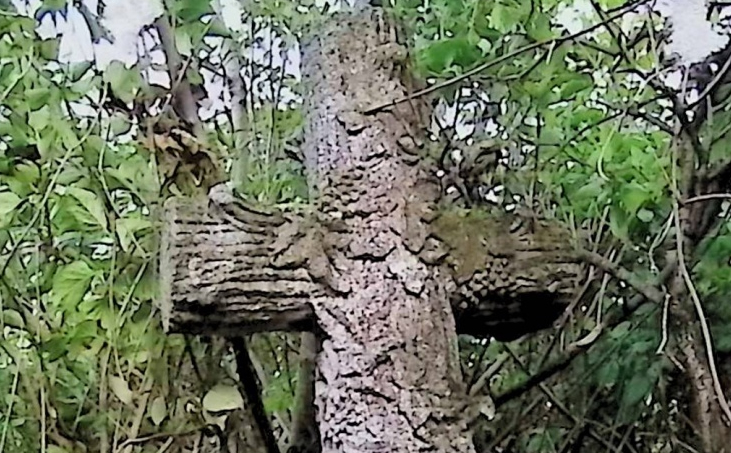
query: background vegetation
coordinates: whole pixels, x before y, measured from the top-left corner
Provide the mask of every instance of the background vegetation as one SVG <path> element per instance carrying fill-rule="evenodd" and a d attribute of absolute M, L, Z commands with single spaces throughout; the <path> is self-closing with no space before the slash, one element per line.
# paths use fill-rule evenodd
<path fill-rule="evenodd" d="M 0 324 L 0 452 L 160 451 L 209 442 L 211 433 L 203 428 L 225 410 L 236 394 L 235 366 L 228 347 L 221 340 L 164 335 L 155 307 L 158 211 L 170 194 L 199 192 L 220 179 L 231 180 L 241 195 L 272 203 L 298 203 L 306 200 L 306 187 L 295 157 L 302 119 L 297 97 L 299 78 L 295 60 L 300 38 L 333 11 L 308 1 L 274 0 L 247 2 L 239 19 L 215 1 L 169 0 L 164 7 L 186 70 L 183 78 L 212 101 L 197 137 L 191 124 L 170 115 L 169 80 L 155 82 L 153 71 L 166 73 L 165 59 L 154 57 L 160 22 L 144 27 L 136 37 L 139 59 L 133 64 L 59 61 L 60 36 L 40 37 L 37 21 L 62 21 L 73 12 L 82 14 L 96 44 L 109 39 L 104 12 L 77 1 L 47 0 L 29 15 L 8 3 L 0 13 Z M 434 94 L 436 110 L 444 114 L 431 130 L 468 140 L 496 137 L 505 145 L 504 163 L 491 178 L 490 203 L 513 210 L 514 205 L 566 222 L 597 252 L 623 265 L 642 281 L 652 282 L 671 229 L 679 177 L 673 164 L 676 114 L 667 84 L 678 73 L 664 50 L 668 35 L 664 17 L 647 9 L 627 15 L 625 1 L 592 1 L 587 15 L 572 15 L 582 33 L 566 30 L 566 1 L 397 0 L 392 12 L 404 25 L 417 74 L 433 83 L 450 82 Z M 477 444 L 485 451 L 555 452 L 574 451 L 659 452 L 693 450 L 697 433 L 688 421 L 688 384 L 668 348 L 667 308 L 647 303 L 608 326 L 602 323 L 610 313 L 622 312 L 634 290 L 596 272 L 587 276 L 584 289 L 558 327 L 509 344 L 462 339 L 465 378 L 499 396 L 497 418 L 478 427 Z M 720 380 L 728 390 L 731 370 L 724 362 L 731 352 L 731 309 L 726 301 L 731 290 L 731 227 L 726 203 L 722 221 L 702 240 L 692 265 L 692 277 L 710 324 Z M 271 334 L 254 336 L 251 351 L 277 435 L 285 441 L 296 379 L 297 336 Z M 730 119 L 723 85 L 714 91 L 716 103 L 695 130 L 709 166 L 727 166 Z M 525 382 L 549 363 L 562 363 L 561 371 L 536 387 Z M 597 342 L 588 352 L 562 362 L 577 340 Z M 696 91 L 696 105 L 709 95 Z"/>

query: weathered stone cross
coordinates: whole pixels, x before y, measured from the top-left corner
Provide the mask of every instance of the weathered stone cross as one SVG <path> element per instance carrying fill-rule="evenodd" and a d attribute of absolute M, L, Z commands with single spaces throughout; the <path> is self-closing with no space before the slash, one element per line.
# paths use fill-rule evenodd
<path fill-rule="evenodd" d="M 317 416 L 324 452 L 413 451 L 426 446 L 445 452 L 474 450 L 463 434 L 467 427 L 453 401 L 463 391 L 456 348 L 456 333 L 509 340 L 550 325 L 565 307 L 582 269 L 559 228 L 538 220 L 530 230 L 511 231 L 512 218 L 438 207 L 440 192 L 428 169 L 412 156 L 418 153 L 418 119 L 412 103 L 402 103 L 369 115 L 368 108 L 406 95 L 398 47 L 380 12 L 368 8 L 363 11 L 339 14 L 303 51 L 308 119 L 303 153 L 314 201 L 310 208 L 297 213 L 246 204 L 219 186 L 205 199 L 170 199 L 166 205 L 166 224 L 161 255 L 162 305 L 164 324 L 169 331 L 227 336 L 266 331 L 308 331 L 318 327 L 325 339 L 318 360 Z"/>

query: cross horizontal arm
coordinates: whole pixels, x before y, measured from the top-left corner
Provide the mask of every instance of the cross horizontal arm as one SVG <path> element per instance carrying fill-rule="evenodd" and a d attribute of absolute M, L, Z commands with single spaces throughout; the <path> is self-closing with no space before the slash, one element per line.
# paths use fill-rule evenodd
<path fill-rule="evenodd" d="M 312 331 L 315 325 L 315 315 L 309 301 L 330 289 L 320 278 L 323 258 L 317 226 L 305 214 L 297 215 L 254 208 L 232 198 L 216 202 L 212 199 L 173 198 L 166 203 L 160 267 L 163 321 L 167 331 L 230 336 L 263 331 Z M 429 265 L 440 266 L 450 273 L 455 284 L 450 297 L 459 333 L 508 340 L 549 327 L 563 311 L 572 295 L 582 268 L 569 248 L 550 225 L 537 224 L 530 233 L 515 231 L 509 234 L 499 233 L 510 230 L 507 219 L 443 214 L 430 225 L 429 237 L 418 256 Z"/>
<path fill-rule="evenodd" d="M 246 208 L 242 203 L 219 205 L 204 199 L 171 198 L 165 205 L 165 224 L 162 238 L 160 258 L 161 292 L 160 304 L 165 329 L 169 331 L 227 336 L 260 331 L 285 330 L 309 330 L 313 328 L 313 311 L 307 300 L 323 291 L 322 286 L 313 281 L 306 267 L 307 259 L 283 259 L 278 251 L 288 246 L 297 247 L 294 243 L 302 239 L 290 234 L 291 244 L 281 244 L 287 236 L 283 231 L 294 231 L 298 222 L 305 221 L 295 216 L 287 218 L 278 213 L 268 213 Z"/>

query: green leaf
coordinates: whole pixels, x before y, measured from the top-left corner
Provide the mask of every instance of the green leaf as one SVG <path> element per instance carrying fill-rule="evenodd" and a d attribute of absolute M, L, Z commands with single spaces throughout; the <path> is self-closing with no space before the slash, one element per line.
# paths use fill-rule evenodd
<path fill-rule="evenodd" d="M 554 37 L 554 34 L 551 28 L 549 18 L 544 14 L 540 14 L 532 21 L 528 25 L 527 30 L 530 37 L 537 41 L 542 41 L 550 39 Z"/>
<path fill-rule="evenodd" d="M 619 375 L 619 365 L 616 361 L 612 360 L 607 362 L 599 368 L 597 375 L 598 385 L 609 386 L 614 384 L 617 382 Z"/>
<path fill-rule="evenodd" d="M 128 133 L 132 127 L 132 122 L 129 117 L 125 114 L 121 113 L 116 113 L 111 116 L 110 121 L 110 127 L 111 133 L 115 136 L 123 135 Z"/>
<path fill-rule="evenodd" d="M 623 337 L 628 334 L 632 326 L 632 324 L 628 321 L 624 321 L 616 326 L 616 327 L 609 332 L 609 336 L 613 339 L 619 339 Z"/>
<path fill-rule="evenodd" d="M 579 75 L 576 75 L 570 80 L 561 87 L 561 96 L 566 99 L 571 97 L 577 93 L 581 91 L 590 89 L 594 86 L 590 78 Z"/>
<path fill-rule="evenodd" d="M 131 405 L 133 398 L 133 394 L 129 387 L 128 383 L 124 378 L 117 376 L 110 376 L 108 377 L 111 390 L 120 401 L 126 405 Z"/>
<path fill-rule="evenodd" d="M 182 20 L 184 22 L 194 22 L 199 20 L 202 16 L 214 13 L 209 0 L 180 0 L 182 1 L 175 2 L 174 11 Z"/>
<path fill-rule="evenodd" d="M 638 184 L 632 183 L 624 186 L 621 191 L 620 196 L 621 202 L 625 209 L 627 215 L 630 217 L 635 215 L 640 207 L 647 201 L 650 196 L 647 190 Z"/>
<path fill-rule="evenodd" d="M 44 129 L 51 123 L 52 119 L 51 109 L 46 105 L 39 109 L 30 112 L 29 114 L 28 125 L 34 129 L 38 132 L 40 132 Z"/>
<path fill-rule="evenodd" d="M 712 329 L 714 341 L 714 345 L 718 353 L 727 353 L 731 351 L 731 323 L 727 320 L 723 323 L 717 323 L 720 325 L 714 325 Z"/>
<path fill-rule="evenodd" d="M 643 208 L 638 210 L 637 215 L 638 219 L 645 223 L 647 223 L 651 222 L 654 218 L 654 212 L 650 210 Z"/>
<path fill-rule="evenodd" d="M 487 55 L 491 52 L 493 48 L 492 43 L 488 40 L 484 38 L 481 38 L 477 43 L 477 47 L 482 51 L 483 55 Z"/>
<path fill-rule="evenodd" d="M 491 27 L 503 33 L 510 31 L 519 19 L 518 15 L 514 9 L 506 6 L 502 3 L 498 1 L 495 5 L 490 16 L 490 23 Z"/>
<path fill-rule="evenodd" d="M 21 200 L 19 196 L 14 193 L 9 191 L 0 192 L 0 217 L 5 218 L 20 204 Z"/>
<path fill-rule="evenodd" d="M 584 185 L 574 192 L 574 195 L 570 198 L 577 201 L 586 199 L 597 200 L 604 191 L 604 182 L 601 178 L 593 177 L 589 182 Z"/>
<path fill-rule="evenodd" d="M 11 309 L 7 308 L 3 308 L 3 309 L 0 313 L 2 317 L 3 324 L 12 327 L 19 329 L 25 328 L 25 322 L 22 315 L 16 310 Z"/>
<path fill-rule="evenodd" d="M 84 61 L 82 62 L 77 62 L 69 64 L 68 69 L 68 75 L 71 82 L 78 82 L 93 66 L 93 61 Z"/>
<path fill-rule="evenodd" d="M 114 95 L 124 102 L 132 102 L 135 98 L 137 92 L 140 88 L 142 84 L 142 78 L 136 65 L 131 68 L 126 68 L 122 62 L 114 59 L 109 65 L 104 72 L 103 78 L 105 82 L 109 84 Z"/>
<path fill-rule="evenodd" d="M 228 411 L 238 409 L 243 407 L 243 399 L 237 388 L 235 386 L 218 384 L 206 393 L 202 402 L 204 409 L 210 412 L 217 412 Z"/>
<path fill-rule="evenodd" d="M 84 296 L 90 285 L 95 272 L 85 261 L 76 261 L 60 268 L 54 275 L 52 289 L 52 300 L 61 307 L 67 309 L 73 309 L 77 306 Z"/>
<path fill-rule="evenodd" d="M 60 38 L 53 38 L 49 39 L 46 39 L 40 42 L 39 47 L 39 53 L 42 58 L 49 61 L 54 61 L 58 59 L 58 55 L 60 40 Z"/>
<path fill-rule="evenodd" d="M 67 188 L 67 193 L 76 199 L 80 204 L 91 216 L 96 224 L 105 230 L 107 227 L 107 221 L 104 204 L 96 194 L 88 190 L 74 187 Z M 87 221 L 87 219 L 78 219 L 81 221 Z"/>
<path fill-rule="evenodd" d="M 622 400 L 623 404 L 627 406 L 632 406 L 643 400 L 651 392 L 654 387 L 655 381 L 651 377 L 644 373 L 640 373 L 634 375 L 629 382 L 625 384 Z"/>
<path fill-rule="evenodd" d="M 628 240 L 629 230 L 629 222 L 626 215 L 624 211 L 615 207 L 610 209 L 609 220 L 609 225 L 612 232 L 616 237 L 624 240 Z"/>
<path fill-rule="evenodd" d="M 126 252 L 128 252 L 135 233 L 151 227 L 152 225 L 148 219 L 140 218 L 121 218 L 116 223 L 116 230 L 120 243 L 121 248 Z"/>
<path fill-rule="evenodd" d="M 24 99 L 26 104 L 29 109 L 33 111 L 38 110 L 44 107 L 48 110 L 49 100 L 49 90 L 47 86 L 43 86 L 35 88 L 24 91 Z"/>
<path fill-rule="evenodd" d="M 229 39 L 234 38 L 230 30 L 226 27 L 225 23 L 216 16 L 211 20 L 210 25 L 206 34 L 207 36 L 229 38 Z"/>
<path fill-rule="evenodd" d="M 175 38 L 175 45 L 180 55 L 188 56 L 192 53 L 194 48 L 192 36 L 188 32 L 185 28 L 176 28 L 174 32 Z"/>
<path fill-rule="evenodd" d="M 48 445 L 47 452 L 50 453 L 72 453 L 71 451 L 65 448 L 58 445 L 50 444 L 52 445 Z"/>
<path fill-rule="evenodd" d="M 525 453 L 540 453 L 556 451 L 556 442 L 552 433 L 553 429 L 537 429 L 535 433 L 531 435 L 530 440 L 525 448 Z"/>
<path fill-rule="evenodd" d="M 55 361 L 67 354 L 68 348 L 68 342 L 67 338 L 55 334 L 48 340 L 43 342 L 41 349 L 44 354 L 49 362 Z"/>
<path fill-rule="evenodd" d="M 285 411 L 290 408 L 295 404 L 292 394 L 288 389 L 288 381 L 292 376 L 288 373 L 281 373 L 271 379 L 264 391 L 264 405 L 267 410 L 272 412 Z"/>
<path fill-rule="evenodd" d="M 157 396 L 153 401 L 150 408 L 150 417 L 153 423 L 157 426 L 159 426 L 167 415 L 167 409 L 165 400 L 163 396 Z"/>
<path fill-rule="evenodd" d="M 482 58 L 482 53 L 476 44 L 472 45 L 466 37 L 460 38 L 448 38 L 432 43 L 420 53 L 419 62 L 422 65 L 429 71 L 436 74 L 441 74 L 454 65 L 458 66 L 464 69 L 473 65 Z"/>

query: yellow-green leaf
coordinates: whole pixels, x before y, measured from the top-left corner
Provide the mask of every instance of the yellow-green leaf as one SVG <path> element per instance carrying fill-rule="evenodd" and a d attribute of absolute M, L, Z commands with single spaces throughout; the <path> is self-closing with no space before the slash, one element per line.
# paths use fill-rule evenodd
<path fill-rule="evenodd" d="M 62 307 L 69 309 L 73 309 L 80 302 L 87 290 L 95 273 L 93 269 L 84 261 L 75 261 L 59 269 L 53 277 L 52 296 L 52 300 Z"/>
<path fill-rule="evenodd" d="M 104 205 L 98 196 L 89 190 L 72 187 L 67 189 L 67 193 L 76 199 L 80 204 L 91 216 L 98 225 L 105 229 L 107 228 L 107 220 Z"/>
<path fill-rule="evenodd" d="M 124 378 L 117 376 L 109 376 L 109 381 L 110 387 L 112 391 L 119 400 L 128 405 L 132 403 L 133 394 L 129 387 L 128 383 Z"/>
<path fill-rule="evenodd" d="M 157 426 L 161 424 L 167 414 L 167 409 L 165 399 L 161 396 L 157 396 L 153 401 L 151 405 L 150 412 L 150 416 L 153 423 Z"/>
<path fill-rule="evenodd" d="M 235 410 L 243 407 L 243 399 L 237 388 L 235 386 L 227 385 L 216 385 L 203 397 L 203 407 L 210 412 L 218 412 Z"/>

